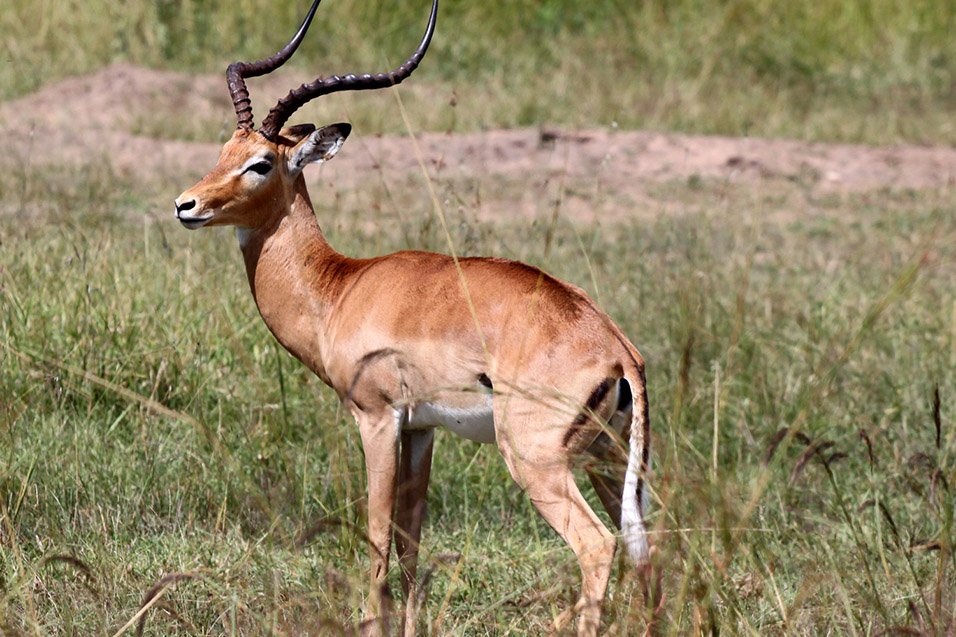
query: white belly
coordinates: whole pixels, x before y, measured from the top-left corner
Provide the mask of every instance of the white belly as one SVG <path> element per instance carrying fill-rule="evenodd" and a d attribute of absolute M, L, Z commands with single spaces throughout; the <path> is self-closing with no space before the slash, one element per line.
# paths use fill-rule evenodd
<path fill-rule="evenodd" d="M 494 426 L 491 395 L 487 395 L 484 399 L 468 406 L 451 406 L 438 403 L 422 402 L 408 408 L 408 417 L 403 428 L 412 430 L 444 427 L 467 439 L 487 444 L 495 443 L 496 439 Z"/>

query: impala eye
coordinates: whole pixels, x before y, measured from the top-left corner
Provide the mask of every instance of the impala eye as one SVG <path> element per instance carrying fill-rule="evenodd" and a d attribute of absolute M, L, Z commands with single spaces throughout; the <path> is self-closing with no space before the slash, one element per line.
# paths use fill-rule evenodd
<path fill-rule="evenodd" d="M 246 172 L 252 171 L 253 172 L 260 175 L 266 175 L 272 168 L 272 164 L 267 161 L 260 161 L 249 166 L 245 171 Z"/>

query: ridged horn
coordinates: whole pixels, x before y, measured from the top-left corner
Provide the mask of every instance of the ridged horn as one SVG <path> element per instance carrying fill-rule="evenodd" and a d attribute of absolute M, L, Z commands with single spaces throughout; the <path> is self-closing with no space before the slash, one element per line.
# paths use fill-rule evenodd
<path fill-rule="evenodd" d="M 417 49 L 404 63 L 392 71 L 375 75 L 364 74 L 359 76 L 348 74 L 343 76 L 333 75 L 327 78 L 320 77 L 313 82 L 304 84 L 291 91 L 272 108 L 258 132 L 270 140 L 274 140 L 284 124 L 295 111 L 309 101 L 317 97 L 340 91 L 378 89 L 398 84 L 408 77 L 417 67 L 426 53 L 435 29 L 438 5 L 438 0 L 434 0 L 425 33 Z M 311 17 L 311 13 L 302 27 L 305 28 Z M 251 107 L 249 107 L 249 120 L 251 123 Z M 240 107 L 237 102 L 237 115 Z"/>
<path fill-rule="evenodd" d="M 319 4 L 321 0 L 314 0 L 310 10 L 293 38 L 279 51 L 274 55 L 266 59 L 255 62 L 236 62 L 228 66 L 226 74 L 227 82 L 237 116 L 239 129 L 252 130 L 254 126 L 251 102 L 244 78 L 260 76 L 271 72 L 286 62 L 296 50 L 303 39 L 310 25 Z"/>

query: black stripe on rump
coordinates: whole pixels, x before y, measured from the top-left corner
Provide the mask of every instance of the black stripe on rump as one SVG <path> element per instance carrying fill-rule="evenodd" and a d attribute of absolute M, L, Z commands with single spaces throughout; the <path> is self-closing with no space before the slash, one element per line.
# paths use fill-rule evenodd
<path fill-rule="evenodd" d="M 640 472 L 637 484 L 637 494 L 639 510 L 642 516 L 644 515 L 643 502 L 644 476 L 646 476 L 650 459 L 650 434 L 649 407 L 647 394 L 645 373 L 643 368 L 638 369 L 640 375 L 643 409 L 643 445 Z"/>
<path fill-rule="evenodd" d="M 593 412 L 603 403 L 607 396 L 610 389 L 617 380 L 610 378 L 605 378 L 598 385 L 588 398 L 585 404 L 585 408 L 578 414 L 572 422 L 566 433 L 562 444 L 567 447 L 589 419 L 593 418 Z"/>

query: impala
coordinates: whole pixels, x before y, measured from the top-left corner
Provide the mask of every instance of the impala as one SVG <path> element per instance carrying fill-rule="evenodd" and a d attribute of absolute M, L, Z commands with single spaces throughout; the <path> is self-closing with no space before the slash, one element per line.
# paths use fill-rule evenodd
<path fill-rule="evenodd" d="M 309 27 L 319 1 L 315 1 L 295 36 L 273 57 L 254 63 L 233 63 L 226 75 L 238 120 L 237 130 L 224 146 L 214 170 L 176 199 L 176 216 L 185 227 L 235 225 L 251 290 L 262 318 L 279 342 L 336 392 L 359 426 L 367 470 L 371 586 L 368 607 L 370 633 L 384 630 L 383 593 L 393 532 L 402 572 L 404 634 L 415 634 L 416 568 L 435 429 L 442 426 L 466 438 L 497 445 L 510 472 L 543 517 L 573 549 L 582 572 L 581 599 L 558 619 L 560 626 L 579 613 L 578 634 L 596 634 L 616 546 L 615 538 L 583 499 L 571 471 L 581 453 L 614 458 L 615 476 L 589 468 L 590 479 L 613 521 L 620 526 L 627 551 L 642 573 L 649 556 L 644 520 L 650 437 L 643 359 L 616 324 L 580 289 L 522 263 L 495 258 L 458 258 L 415 250 L 369 259 L 353 259 L 336 252 L 326 240 L 317 222 L 302 172 L 307 164 L 332 160 L 350 133 L 349 124 L 283 126 L 306 101 L 334 92 L 389 87 L 407 78 L 423 59 L 436 25 L 437 0 L 433 2 L 425 35 L 411 58 L 391 72 L 375 75 L 329 76 L 296 88 L 274 106 L 257 131 L 244 78 L 270 73 L 291 57 Z M 622 438 L 630 443 L 626 454 L 616 442 Z"/>

